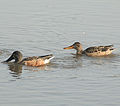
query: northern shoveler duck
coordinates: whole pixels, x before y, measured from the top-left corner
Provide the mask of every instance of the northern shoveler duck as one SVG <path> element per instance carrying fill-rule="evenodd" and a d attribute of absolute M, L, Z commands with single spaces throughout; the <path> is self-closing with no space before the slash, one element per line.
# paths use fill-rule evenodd
<path fill-rule="evenodd" d="M 76 54 L 80 55 L 85 54 L 88 56 L 96 56 L 94 57 L 99 56 L 106 56 L 112 53 L 113 50 L 114 52 L 115 48 L 113 48 L 113 45 L 103 46 L 98 46 L 90 47 L 84 50 L 83 51 L 81 43 L 77 42 L 74 43 L 74 44 L 68 47 L 63 48 L 66 49 L 76 49 L 77 50 Z"/>
<path fill-rule="evenodd" d="M 21 52 L 19 51 L 14 51 L 10 57 L 5 61 L 3 62 L 8 62 L 12 60 L 15 60 L 14 63 L 18 63 L 23 64 L 29 66 L 41 66 L 46 64 L 50 62 L 50 60 L 54 58 L 54 56 L 52 54 L 43 56 L 37 56 L 39 57 L 35 56 L 22 59 L 22 57 L 23 57 Z"/>

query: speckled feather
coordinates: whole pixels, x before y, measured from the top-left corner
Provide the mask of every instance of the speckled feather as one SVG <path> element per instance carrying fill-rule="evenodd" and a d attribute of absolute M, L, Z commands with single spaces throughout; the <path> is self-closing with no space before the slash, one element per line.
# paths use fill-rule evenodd
<path fill-rule="evenodd" d="M 113 46 L 114 45 L 109 45 L 107 46 L 97 46 L 99 47 L 96 46 L 87 48 L 87 49 L 83 51 L 85 52 L 92 53 L 101 51 L 102 52 L 108 51 L 107 50 L 112 48 Z"/>
<path fill-rule="evenodd" d="M 114 52 L 115 48 L 111 48 L 113 47 L 113 45 L 103 46 L 98 46 L 90 47 L 84 50 L 83 51 L 81 43 L 77 42 L 76 41 L 73 45 L 63 48 L 66 49 L 74 49 L 78 52 L 75 53 L 78 55 L 86 54 L 88 56 L 105 56 L 111 54 L 113 50 Z"/>
<path fill-rule="evenodd" d="M 100 46 L 96 47 L 98 46 L 92 47 L 90 47 L 83 51 L 83 53 L 89 56 L 103 56 L 111 54 L 114 49 L 113 47 L 112 49 L 113 45 L 109 45 L 107 46 Z"/>

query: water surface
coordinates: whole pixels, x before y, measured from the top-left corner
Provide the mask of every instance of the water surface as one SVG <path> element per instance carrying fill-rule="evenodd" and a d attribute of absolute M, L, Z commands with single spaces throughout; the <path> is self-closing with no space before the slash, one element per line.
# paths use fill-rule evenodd
<path fill-rule="evenodd" d="M 120 11 L 119 7 L 120 1 L 118 0 L 100 0 L 102 1 L 94 0 L 44 0 L 11 0 L 13 1 L 5 0 L 0 0 L 0 60 L 3 61 L 8 58 L 13 51 L 19 50 L 23 53 L 24 57 L 32 56 L 36 56 L 54 53 L 55 57 L 49 65 L 41 67 L 31 67 L 23 66 L 15 64 L 6 64 L 0 63 L 0 106 L 19 106 L 23 105 L 28 106 L 73 106 L 119 106 L 120 104 L 120 41 L 119 32 L 120 34 Z M 85 56 L 77 57 L 71 54 L 76 52 L 73 50 L 63 50 L 63 48 L 75 42 L 76 40 L 82 43 L 84 49 L 90 46 L 114 44 L 116 51 L 111 55 L 106 57 L 94 58 Z"/>

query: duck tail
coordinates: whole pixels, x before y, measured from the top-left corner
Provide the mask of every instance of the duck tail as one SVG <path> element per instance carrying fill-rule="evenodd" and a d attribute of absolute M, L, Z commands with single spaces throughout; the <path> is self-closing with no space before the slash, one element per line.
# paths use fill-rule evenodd
<path fill-rule="evenodd" d="M 45 61 L 45 64 L 49 63 L 51 59 L 52 60 L 55 56 L 52 55 L 54 54 L 50 54 L 50 55 L 39 56 Z"/>
<path fill-rule="evenodd" d="M 112 51 L 116 50 L 116 48 L 110 48 L 110 51 Z"/>
<path fill-rule="evenodd" d="M 56 57 L 52 55 L 54 54 L 51 54 L 46 57 L 48 60 L 54 59 L 52 58 Z"/>
<path fill-rule="evenodd" d="M 111 48 L 115 45 L 107 45 L 109 46 L 104 46 L 107 48 Z"/>
<path fill-rule="evenodd" d="M 48 59 L 50 60 L 54 58 L 53 54 L 48 55 L 40 56 L 38 57 L 45 59 L 43 60 Z"/>

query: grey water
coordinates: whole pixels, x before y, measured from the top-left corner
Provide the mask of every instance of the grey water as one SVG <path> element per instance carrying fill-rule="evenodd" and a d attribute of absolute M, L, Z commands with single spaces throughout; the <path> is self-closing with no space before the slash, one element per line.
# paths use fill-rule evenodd
<path fill-rule="evenodd" d="M 0 63 L 0 106 L 120 106 L 120 1 L 118 0 L 0 0 L 0 62 L 4 61 L 10 56 L 13 51 L 17 50 L 21 51 L 24 57 L 33 56 L 39 56 L 49 54 L 54 54 L 55 58 L 48 65 L 40 67 L 31 67 L 14 64 L 6 64 Z M 75 41 L 79 41 L 83 46 L 84 49 L 88 47 L 93 46 L 106 45 L 113 44 L 116 49 L 111 56 L 94 58 L 85 56 L 77 56 L 71 54 L 76 52 L 73 50 L 63 50 L 63 48 L 67 46 L 72 45 Z"/>

